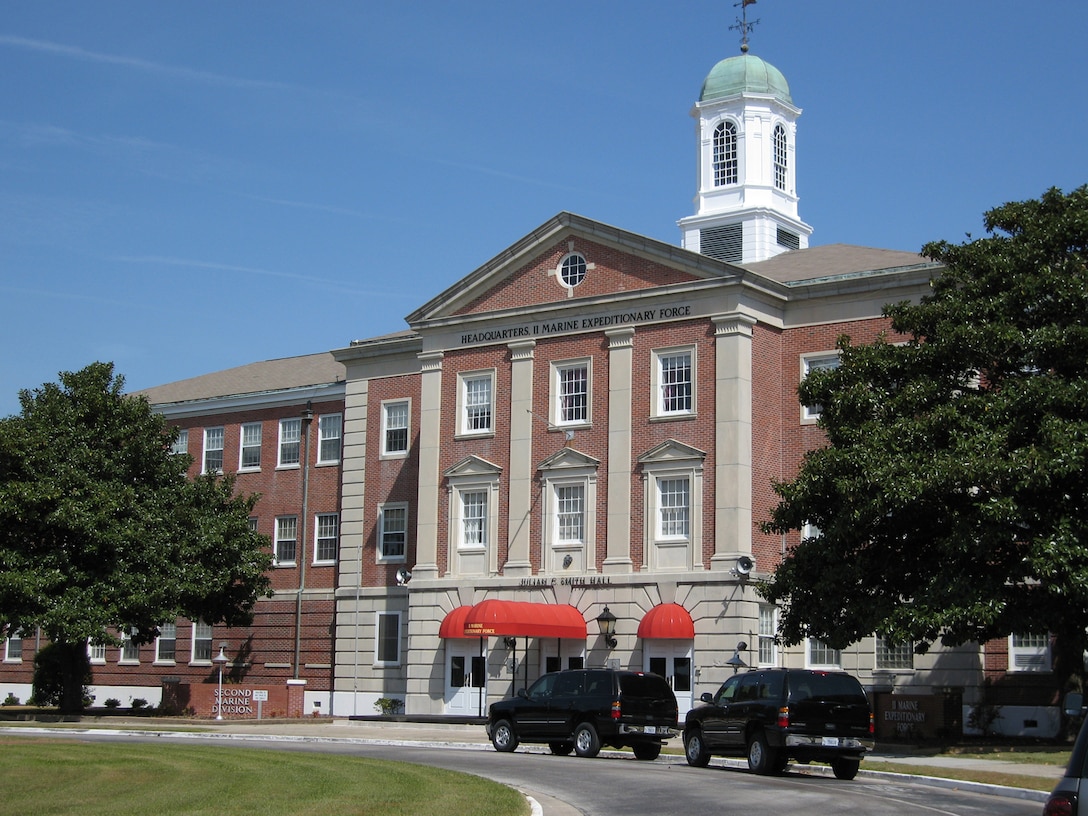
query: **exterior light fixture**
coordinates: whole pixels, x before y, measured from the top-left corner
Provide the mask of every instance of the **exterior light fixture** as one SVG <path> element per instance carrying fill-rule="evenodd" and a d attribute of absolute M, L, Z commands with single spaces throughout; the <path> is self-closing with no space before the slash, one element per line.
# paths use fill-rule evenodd
<path fill-rule="evenodd" d="M 516 638 L 512 636 L 506 636 L 504 639 L 504 643 L 507 648 L 513 650 L 516 646 Z"/>
<path fill-rule="evenodd" d="M 218 692 L 216 708 L 217 712 L 216 720 L 223 720 L 222 710 L 223 706 L 222 688 L 223 672 L 223 667 L 229 660 L 224 652 L 225 643 L 221 643 L 219 653 L 212 661 L 217 664 L 219 668 L 218 675 Z"/>
<path fill-rule="evenodd" d="M 614 648 L 618 645 L 615 636 L 617 617 L 609 611 L 607 604 L 601 613 L 597 616 L 596 621 L 599 627 L 600 634 L 604 637 L 605 642 L 609 648 Z"/>
<path fill-rule="evenodd" d="M 739 668 L 747 668 L 748 664 L 741 658 L 740 653 L 743 651 L 747 650 L 748 646 L 746 642 L 740 641 L 734 654 L 726 663 L 733 667 L 734 674 L 738 673 Z"/>

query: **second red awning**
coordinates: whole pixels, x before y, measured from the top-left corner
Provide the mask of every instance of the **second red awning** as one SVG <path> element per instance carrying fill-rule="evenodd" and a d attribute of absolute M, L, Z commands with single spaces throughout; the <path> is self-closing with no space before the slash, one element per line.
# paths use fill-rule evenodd
<path fill-rule="evenodd" d="M 463 637 L 510 636 L 540 637 L 585 640 L 587 636 L 587 625 L 581 613 L 569 604 L 549 604 L 492 599 L 481 602 L 472 607 L 464 618 Z"/>
<path fill-rule="evenodd" d="M 693 621 L 690 615 L 683 606 L 673 603 L 665 603 L 656 606 L 649 610 L 640 622 L 637 634 L 639 638 L 648 639 L 693 639 L 695 635 Z"/>

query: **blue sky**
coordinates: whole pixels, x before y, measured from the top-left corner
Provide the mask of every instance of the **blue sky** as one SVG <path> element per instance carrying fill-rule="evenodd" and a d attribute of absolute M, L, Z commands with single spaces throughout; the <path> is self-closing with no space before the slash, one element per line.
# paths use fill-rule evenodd
<path fill-rule="evenodd" d="M 625 0 L 322 2 L 61 2 L 7 2 L 0 18 L 0 360 L 0 416 L 19 411 L 17 393 L 99 360 L 113 361 L 131 391 L 260 360 L 324 351 L 405 327 L 404 316 L 560 211 L 569 211 L 678 245 L 678 219 L 694 212 L 695 130 L 689 112 L 706 74 L 718 60 L 740 53 L 733 2 Z M 811 245 L 839 242 L 917 251 L 926 241 L 982 234 L 982 212 L 1006 201 L 1037 197 L 1052 185 L 1067 191 L 1087 182 L 1088 4 L 1080 0 L 950 0 L 944 3 L 792 0 L 758 0 L 750 49 L 782 70 L 798 107 L 797 176 L 801 217 L 815 228 Z"/>

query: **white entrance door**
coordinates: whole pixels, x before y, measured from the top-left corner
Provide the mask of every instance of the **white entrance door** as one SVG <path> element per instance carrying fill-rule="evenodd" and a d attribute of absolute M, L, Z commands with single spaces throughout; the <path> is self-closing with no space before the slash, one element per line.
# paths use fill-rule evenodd
<path fill-rule="evenodd" d="M 644 670 L 660 675 L 666 678 L 676 697 L 679 711 L 679 718 L 682 722 L 687 711 L 693 707 L 694 701 L 693 693 L 692 646 L 690 641 L 683 640 L 649 639 L 644 641 Z"/>
<path fill-rule="evenodd" d="M 446 690 L 445 705 L 446 713 L 468 716 L 479 716 L 485 713 L 484 701 L 486 678 L 486 662 L 484 657 L 479 654 L 479 642 L 474 640 L 448 639 L 445 643 L 446 649 Z"/>

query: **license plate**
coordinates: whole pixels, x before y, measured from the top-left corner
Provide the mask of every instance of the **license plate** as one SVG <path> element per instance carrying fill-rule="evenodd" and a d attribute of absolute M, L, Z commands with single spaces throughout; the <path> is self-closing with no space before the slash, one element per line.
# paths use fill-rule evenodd
<path fill-rule="evenodd" d="M 839 747 L 839 738 L 833 737 L 824 736 L 821 743 L 823 747 Z"/>
<path fill-rule="evenodd" d="M 649 734 L 656 734 L 656 726 L 645 726 L 644 729 L 644 733 Z"/>

